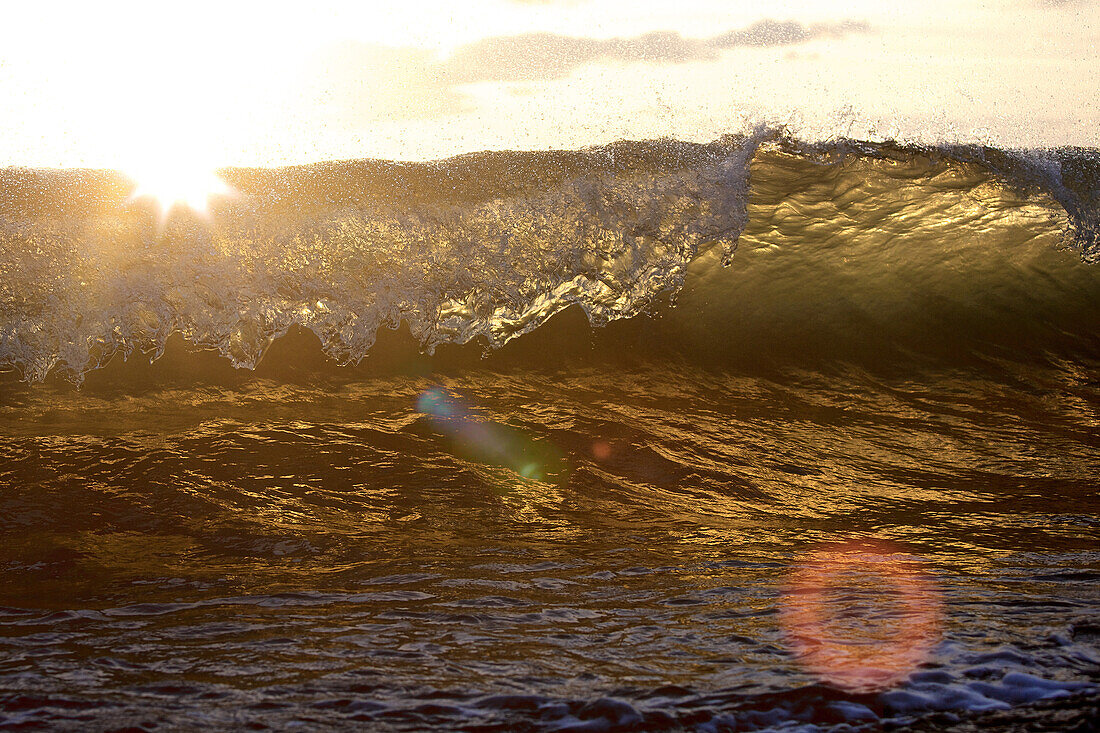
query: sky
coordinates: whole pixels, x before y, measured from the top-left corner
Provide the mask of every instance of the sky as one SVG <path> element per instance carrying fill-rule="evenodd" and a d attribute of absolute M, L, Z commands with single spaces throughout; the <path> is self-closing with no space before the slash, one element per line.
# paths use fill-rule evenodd
<path fill-rule="evenodd" d="M 0 165 L 168 170 L 229 165 L 276 165 L 348 158 L 433 159 L 483 149 L 573 148 L 625 139 L 677 138 L 704 142 L 763 123 L 782 123 L 804 138 L 852 135 L 873 139 L 978 141 L 1013 147 L 1100 144 L 1100 2 L 1087 0 L 925 0 L 921 2 L 679 0 L 673 3 L 616 0 L 330 1 L 289 4 L 194 0 L 183 2 L 20 3 L 6 9 L 0 44 Z"/>

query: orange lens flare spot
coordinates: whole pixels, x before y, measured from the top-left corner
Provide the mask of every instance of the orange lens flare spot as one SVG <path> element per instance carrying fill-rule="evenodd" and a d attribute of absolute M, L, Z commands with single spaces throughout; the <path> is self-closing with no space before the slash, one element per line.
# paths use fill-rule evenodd
<path fill-rule="evenodd" d="M 608 460 L 611 456 L 613 451 L 611 446 L 608 442 L 600 440 L 602 441 L 596 441 L 592 446 L 592 453 L 595 458 L 601 462 Z"/>
<path fill-rule="evenodd" d="M 871 692 L 886 689 L 904 681 L 928 656 L 941 637 L 942 602 L 920 559 L 883 542 L 860 541 L 822 547 L 811 554 L 793 573 L 780 607 L 780 619 L 789 647 L 803 667 L 827 684 L 852 692 Z"/>

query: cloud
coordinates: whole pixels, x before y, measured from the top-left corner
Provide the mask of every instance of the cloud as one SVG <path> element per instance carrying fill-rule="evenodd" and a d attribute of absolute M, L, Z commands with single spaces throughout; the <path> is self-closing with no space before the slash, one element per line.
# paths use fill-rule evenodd
<path fill-rule="evenodd" d="M 867 23 L 859 21 L 846 21 L 839 23 L 818 23 L 807 26 L 794 21 L 781 21 L 765 19 L 756 22 L 744 29 L 730 31 L 710 39 L 707 43 L 718 48 L 749 47 L 766 47 L 801 44 L 822 37 L 842 37 L 849 34 L 869 32 L 870 28 Z"/>
<path fill-rule="evenodd" d="M 821 23 L 807 26 L 794 21 L 761 20 L 743 29 L 730 31 L 708 39 L 687 38 L 673 31 L 658 31 L 631 38 L 596 39 L 543 33 L 487 38 L 459 48 L 442 66 L 441 73 L 452 84 L 495 81 L 499 82 L 549 80 L 566 77 L 577 68 L 592 63 L 604 61 L 669 64 L 715 60 L 719 51 L 739 47 L 767 47 L 802 44 L 821 37 L 841 37 L 849 34 L 869 32 L 869 26 L 863 22 Z"/>
<path fill-rule="evenodd" d="M 454 84 L 490 81 L 521 81 L 548 80 L 566 77 L 578 67 L 599 61 L 674 63 L 717 58 L 717 53 L 703 41 L 688 39 L 675 32 L 655 32 L 632 38 L 606 40 L 541 33 L 483 39 L 459 48 L 441 67 L 442 77 Z"/>
<path fill-rule="evenodd" d="M 536 82 L 565 78 L 582 66 L 602 62 L 670 64 L 715 60 L 726 49 L 792 46 L 827 37 L 836 38 L 870 31 L 868 24 L 854 21 L 805 25 L 796 21 L 765 20 L 706 39 L 687 38 L 674 31 L 657 31 L 630 38 L 599 39 L 546 33 L 531 33 L 482 39 L 457 48 L 450 57 L 440 60 L 426 50 L 348 42 L 329 48 L 314 71 L 327 100 L 352 117 L 418 118 L 439 116 L 469 110 L 469 100 L 456 88 L 466 84 L 489 82 Z"/>

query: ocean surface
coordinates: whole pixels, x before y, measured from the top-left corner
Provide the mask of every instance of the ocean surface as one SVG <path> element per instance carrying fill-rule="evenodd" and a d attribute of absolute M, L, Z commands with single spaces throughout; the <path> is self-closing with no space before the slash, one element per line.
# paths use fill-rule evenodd
<path fill-rule="evenodd" d="M 1100 678 L 1100 152 L 1084 148 L 1026 151 L 837 140 L 813 144 L 766 129 L 701 145 L 672 141 L 626 142 L 578 151 L 478 153 L 433 163 L 353 161 L 279 169 L 222 171 L 233 191 L 202 214 L 130 197 L 133 183 L 107 171 L 0 169 L 0 729 L 343 729 L 847 731 L 922 724 L 934 727 L 1060 698 L 1096 701 Z"/>

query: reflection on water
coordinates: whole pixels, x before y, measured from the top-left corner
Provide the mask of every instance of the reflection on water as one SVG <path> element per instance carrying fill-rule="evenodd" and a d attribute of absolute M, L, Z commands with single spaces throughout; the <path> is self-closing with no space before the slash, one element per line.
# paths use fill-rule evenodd
<path fill-rule="evenodd" d="M 7 386 L 0 412 L 0 512 L 5 542 L 0 543 L 0 721 L 8 725 L 65 724 L 96 729 L 125 724 L 317 726 L 560 728 L 571 726 L 763 728 L 791 721 L 869 725 L 937 710 L 997 709 L 1098 686 L 1096 478 L 1100 464 L 1100 387 L 1086 378 L 1098 365 L 1026 367 L 1017 376 L 949 372 L 887 380 L 855 370 L 753 377 L 665 365 L 358 378 L 307 385 L 263 380 L 126 390 Z"/>

